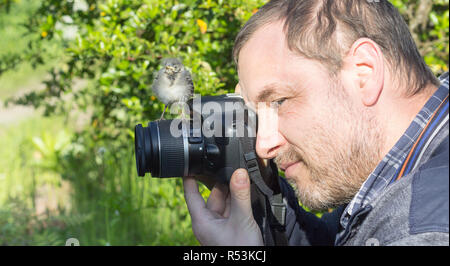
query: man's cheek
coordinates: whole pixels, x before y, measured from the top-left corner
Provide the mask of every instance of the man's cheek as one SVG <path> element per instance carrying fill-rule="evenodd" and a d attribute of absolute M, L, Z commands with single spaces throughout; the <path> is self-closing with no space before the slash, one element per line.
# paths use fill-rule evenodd
<path fill-rule="evenodd" d="M 279 131 L 286 139 L 289 144 L 296 146 L 304 142 L 305 130 L 304 125 L 300 124 L 298 120 L 293 119 L 293 120 L 281 117 L 280 116 L 278 125 Z"/>

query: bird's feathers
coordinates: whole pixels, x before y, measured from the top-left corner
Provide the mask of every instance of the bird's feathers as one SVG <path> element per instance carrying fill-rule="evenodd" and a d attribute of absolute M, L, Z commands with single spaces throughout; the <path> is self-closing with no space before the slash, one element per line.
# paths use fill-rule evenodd
<path fill-rule="evenodd" d="M 154 73 L 154 78 L 152 88 L 157 98 L 162 102 L 167 105 L 175 102 L 186 101 L 191 97 L 194 91 L 194 88 L 190 72 L 189 72 L 177 58 L 167 58 L 162 61 L 163 67 L 159 71 Z"/>
<path fill-rule="evenodd" d="M 181 63 L 180 59 L 176 58 L 165 58 L 161 61 L 161 65 L 163 66 L 172 65 L 182 65 L 182 61 Z"/>

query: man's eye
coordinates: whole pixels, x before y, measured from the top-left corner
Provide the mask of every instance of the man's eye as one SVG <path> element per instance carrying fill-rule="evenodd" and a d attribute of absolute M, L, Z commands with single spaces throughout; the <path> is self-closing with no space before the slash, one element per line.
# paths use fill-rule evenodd
<path fill-rule="evenodd" d="M 276 103 L 276 104 L 279 108 L 286 100 L 286 98 L 282 98 L 273 102 Z"/>

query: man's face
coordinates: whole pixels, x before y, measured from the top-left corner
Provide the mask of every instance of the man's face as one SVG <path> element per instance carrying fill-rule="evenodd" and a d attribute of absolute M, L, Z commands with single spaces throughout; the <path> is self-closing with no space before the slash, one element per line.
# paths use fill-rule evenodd
<path fill-rule="evenodd" d="M 349 94 L 344 87 L 346 77 L 339 75 L 331 79 L 324 66 L 315 61 L 303 58 L 288 49 L 283 31 L 281 22 L 269 24 L 258 30 L 243 47 L 239 56 L 239 83 L 244 100 L 258 111 L 258 127 L 256 150 L 261 158 L 274 159 L 296 191 L 300 201 L 308 208 L 319 210 L 338 206 L 351 200 L 378 162 L 381 137 L 374 116 L 358 101 L 358 97 Z"/>

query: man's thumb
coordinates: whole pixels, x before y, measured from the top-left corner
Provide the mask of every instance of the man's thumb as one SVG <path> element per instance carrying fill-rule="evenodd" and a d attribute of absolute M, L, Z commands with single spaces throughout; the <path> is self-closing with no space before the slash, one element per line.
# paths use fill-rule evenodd
<path fill-rule="evenodd" d="M 251 205 L 250 186 L 250 181 L 247 170 L 241 168 L 236 170 L 233 174 L 230 181 L 230 190 L 231 198 L 230 215 L 235 219 L 247 219 L 253 216 Z"/>

